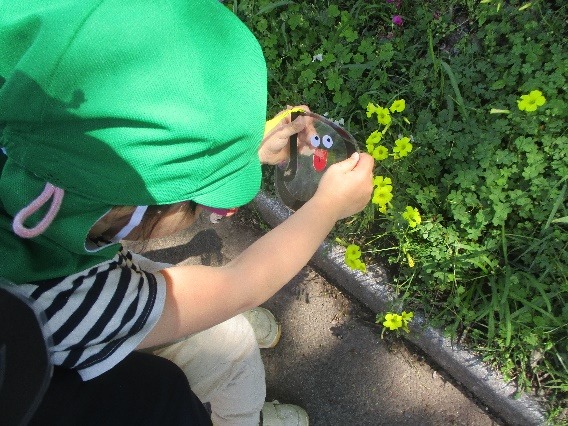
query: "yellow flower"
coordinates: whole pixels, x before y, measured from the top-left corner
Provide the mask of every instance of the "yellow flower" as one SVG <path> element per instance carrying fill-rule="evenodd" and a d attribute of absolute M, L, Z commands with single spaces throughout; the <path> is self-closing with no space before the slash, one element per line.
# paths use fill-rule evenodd
<path fill-rule="evenodd" d="M 350 259 L 356 258 L 360 258 L 361 254 L 361 251 L 359 246 L 354 244 L 350 244 L 346 249 L 345 256 L 347 258 L 352 258 Z"/>
<path fill-rule="evenodd" d="M 412 257 L 409 253 L 406 253 L 407 260 L 409 265 L 409 267 L 413 268 L 415 265 L 414 259 Z"/>
<path fill-rule="evenodd" d="M 385 205 L 392 200 L 393 196 L 392 192 L 392 187 L 384 186 L 386 187 L 379 187 L 375 188 L 372 199 L 372 203 L 377 204 L 381 206 Z"/>
<path fill-rule="evenodd" d="M 372 154 L 373 158 L 379 161 L 383 160 L 387 158 L 388 158 L 389 154 L 388 148 L 382 145 L 380 145 L 373 149 Z"/>
<path fill-rule="evenodd" d="M 414 315 L 413 312 L 409 312 L 403 311 L 401 315 L 402 323 L 402 327 L 408 334 L 410 331 L 408 325 L 412 320 Z"/>
<path fill-rule="evenodd" d="M 387 205 L 391 201 L 393 197 L 392 192 L 392 182 L 391 178 L 382 176 L 377 176 L 373 178 L 373 183 L 376 187 L 373 194 L 372 203 L 380 205 L 379 211 L 385 215 L 387 210 Z"/>
<path fill-rule="evenodd" d="M 409 312 L 403 311 L 401 315 L 402 319 L 404 323 L 408 323 L 412 320 L 414 315 L 413 312 Z"/>
<path fill-rule="evenodd" d="M 405 109 L 405 100 L 403 99 L 399 99 L 401 100 L 395 100 L 391 106 L 389 107 L 390 112 L 403 112 Z"/>
<path fill-rule="evenodd" d="M 345 261 L 346 265 L 352 269 L 359 270 L 366 273 L 366 265 L 360 259 L 361 255 L 361 251 L 359 245 L 351 244 L 347 246 L 345 254 Z"/>
<path fill-rule="evenodd" d="M 377 112 L 377 109 L 382 108 L 370 102 L 369 102 L 367 106 L 366 114 L 369 119 L 372 115 L 373 114 Z"/>
<path fill-rule="evenodd" d="M 410 227 L 414 228 L 415 227 L 421 223 L 421 217 L 419 212 L 417 208 L 414 208 L 410 206 L 407 206 L 404 213 L 402 215 L 403 218 L 408 221 Z"/>
<path fill-rule="evenodd" d="M 378 176 L 374 177 L 373 182 L 374 186 L 381 187 L 390 187 L 389 190 L 392 191 L 392 182 L 391 178 L 382 176 Z"/>
<path fill-rule="evenodd" d="M 412 151 L 413 146 L 410 142 L 410 138 L 408 137 L 403 137 L 401 138 L 396 140 L 395 143 L 395 147 L 393 148 L 393 152 L 397 155 L 397 159 L 405 156 Z"/>
<path fill-rule="evenodd" d="M 353 269 L 361 270 L 362 272 L 366 272 L 366 266 L 360 259 L 361 255 L 361 251 L 359 245 L 351 244 L 347 246 L 345 254 L 345 262 L 347 266 Z"/>
<path fill-rule="evenodd" d="M 381 141 L 382 137 L 383 137 L 382 133 L 377 130 L 377 131 L 372 132 L 369 136 L 366 141 L 367 144 L 375 144 Z"/>
<path fill-rule="evenodd" d="M 352 269 L 359 270 L 363 272 L 366 272 L 366 266 L 364 262 L 363 263 L 360 259 L 352 258 L 348 258 L 350 259 L 346 259 L 346 265 Z"/>
<path fill-rule="evenodd" d="M 385 125 L 389 125 L 391 122 L 391 118 L 389 110 L 385 108 L 379 107 L 378 107 L 376 111 L 377 115 L 377 119 L 380 124 Z"/>
<path fill-rule="evenodd" d="M 401 327 L 402 327 L 402 318 L 400 315 L 392 313 L 387 313 L 385 316 L 385 321 L 383 322 L 383 326 L 391 330 L 395 330 Z"/>
<path fill-rule="evenodd" d="M 519 110 L 530 112 L 536 111 L 537 107 L 543 106 L 546 100 L 541 91 L 537 90 L 533 90 L 527 95 L 522 95 L 519 101 L 517 101 Z"/>

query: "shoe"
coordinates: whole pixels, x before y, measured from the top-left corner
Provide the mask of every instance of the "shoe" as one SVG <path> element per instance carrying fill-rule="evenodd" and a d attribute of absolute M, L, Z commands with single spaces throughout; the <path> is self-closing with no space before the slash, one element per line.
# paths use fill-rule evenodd
<path fill-rule="evenodd" d="M 263 349 L 275 347 L 281 336 L 281 327 L 272 313 L 268 310 L 262 307 L 258 307 L 242 313 L 252 326 L 259 348 Z"/>
<path fill-rule="evenodd" d="M 265 402 L 265 403 L 261 412 L 261 426 L 309 426 L 309 418 L 305 410 L 298 406 L 289 404 L 281 404 L 276 400 L 272 402 Z"/>

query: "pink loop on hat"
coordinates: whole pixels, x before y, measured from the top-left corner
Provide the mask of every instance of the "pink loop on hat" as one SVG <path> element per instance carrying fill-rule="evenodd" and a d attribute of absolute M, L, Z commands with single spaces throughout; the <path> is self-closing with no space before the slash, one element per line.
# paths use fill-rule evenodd
<path fill-rule="evenodd" d="M 55 186 L 48 182 L 47 182 L 44 189 L 40 195 L 27 206 L 18 212 L 14 218 L 13 223 L 13 230 L 15 234 L 23 238 L 32 238 L 37 236 L 44 232 L 51 223 L 57 214 L 61 205 L 64 193 L 64 190 Z M 50 208 L 44 218 L 32 228 L 26 228 L 24 225 L 25 220 L 37 211 L 52 198 L 53 197 Z"/>

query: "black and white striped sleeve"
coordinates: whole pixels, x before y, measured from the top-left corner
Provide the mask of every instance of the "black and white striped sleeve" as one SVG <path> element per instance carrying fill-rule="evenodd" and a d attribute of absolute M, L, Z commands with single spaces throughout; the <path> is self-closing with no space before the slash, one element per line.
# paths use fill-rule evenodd
<path fill-rule="evenodd" d="M 84 380 L 89 380 L 109 370 L 135 349 L 154 326 L 162 313 L 165 300 L 166 289 L 165 280 L 161 274 L 143 271 L 133 262 L 130 253 L 122 251 L 110 261 L 98 265 L 80 273 L 64 278 L 16 286 L 19 292 L 31 299 L 34 309 L 47 320 L 45 326 L 52 360 L 55 365 L 76 369 Z"/>

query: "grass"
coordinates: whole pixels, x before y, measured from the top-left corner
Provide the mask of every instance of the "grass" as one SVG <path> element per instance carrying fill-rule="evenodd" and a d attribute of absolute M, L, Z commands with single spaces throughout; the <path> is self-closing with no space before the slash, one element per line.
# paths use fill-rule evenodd
<path fill-rule="evenodd" d="M 344 121 L 347 128 L 359 141 L 363 151 L 368 134 L 382 127 L 365 113 L 368 102 L 387 107 L 396 99 L 406 99 L 406 111 L 395 115 L 381 142 L 391 150 L 397 137 L 412 137 L 413 150 L 407 157 L 376 162 L 375 174 L 392 178 L 394 198 L 385 215 L 372 203 L 361 214 L 338 225 L 333 236 L 361 247 L 367 262 L 389 262 L 394 272 L 393 284 L 406 310 L 421 310 L 429 320 L 469 346 L 516 384 L 519 390 L 544 397 L 551 423 L 567 422 L 568 371 L 568 207 L 566 199 L 568 171 L 567 100 L 566 6 L 563 1 L 436 0 L 417 2 L 406 0 L 398 2 L 352 0 L 300 1 L 235 0 L 226 4 L 253 30 L 263 47 L 269 70 L 269 113 L 276 113 L 287 105 L 308 104 L 313 111 Z M 533 112 L 520 111 L 517 102 L 532 90 L 540 90 L 547 102 Z M 407 205 L 420 211 L 422 223 L 413 229 L 402 215 Z M 403 26 L 393 24 L 393 15 L 403 16 Z"/>

